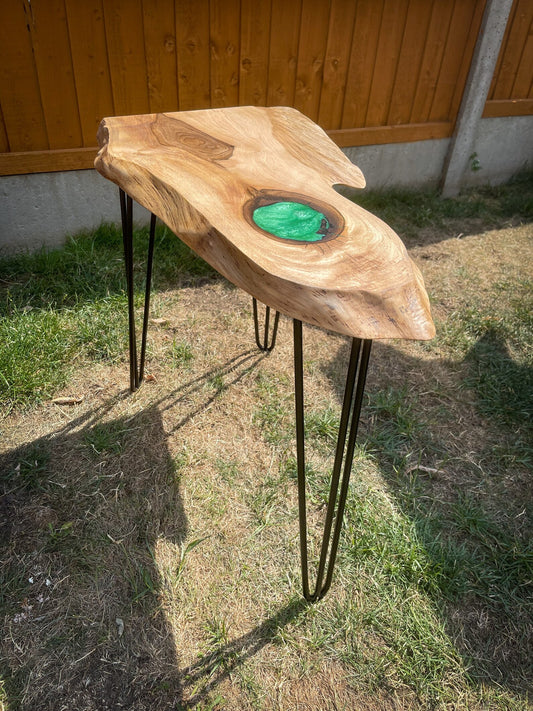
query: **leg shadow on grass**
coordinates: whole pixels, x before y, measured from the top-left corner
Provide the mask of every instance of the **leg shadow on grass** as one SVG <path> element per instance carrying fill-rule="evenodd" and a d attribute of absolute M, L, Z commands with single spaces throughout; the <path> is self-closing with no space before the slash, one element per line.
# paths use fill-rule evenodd
<path fill-rule="evenodd" d="M 4 635 L 2 646 L 5 685 L 10 709 L 119 708 L 146 708 L 145 698 L 155 694 L 164 696 L 167 676 L 176 669 L 176 655 L 171 632 L 157 603 L 161 579 L 155 560 L 156 548 L 162 539 L 179 548 L 187 534 L 187 520 L 181 499 L 175 467 L 167 449 L 160 413 L 154 407 L 132 417 L 104 420 L 88 414 L 66 430 L 35 440 L 0 459 L 5 494 L 2 498 L 2 532 Z"/>
<path fill-rule="evenodd" d="M 204 391 L 206 383 L 211 384 L 212 394 L 205 396 L 200 403 L 176 419 L 171 428 L 167 430 L 168 434 L 174 433 L 185 425 L 197 415 L 208 409 L 225 390 L 236 385 L 255 368 L 265 356 L 254 351 L 247 351 L 230 359 L 225 363 L 189 381 L 178 390 L 171 393 L 156 403 L 161 412 L 171 412 L 177 407 L 181 407 L 185 404 L 190 402 L 191 398 Z"/>
<path fill-rule="evenodd" d="M 188 522 L 180 491 L 182 463 L 171 456 L 168 438 L 211 405 L 223 390 L 237 383 L 265 357 L 249 351 L 188 382 L 137 414 L 113 418 L 113 412 L 128 396 L 126 392 L 69 422 L 66 426 L 0 456 L 0 486 L 1 604 L 4 630 L 1 652 L 3 698 L 10 710 L 78 708 L 91 709 L 119 709 L 192 708 L 206 699 L 231 672 L 274 639 L 280 628 L 298 616 L 305 606 L 299 601 L 288 604 L 256 628 L 230 643 L 222 644 L 186 668 L 180 668 L 180 655 L 162 600 L 170 588 L 178 595 L 187 549 Z M 162 422 L 164 413 L 178 414 L 170 429 Z"/>
<path fill-rule="evenodd" d="M 530 484 L 531 442 L 531 369 L 513 362 L 504 345 L 488 333 L 477 342 L 461 363 L 410 357 L 390 344 L 374 344 L 348 505 L 339 565 L 353 572 L 355 581 L 371 578 L 381 589 L 379 606 L 391 594 L 390 618 L 381 620 L 379 610 L 368 615 L 369 634 L 379 634 L 400 668 L 403 655 L 412 654 L 438 688 L 451 667 L 445 663 L 434 665 L 431 658 L 435 653 L 431 629 L 424 642 L 425 608 L 411 601 L 424 598 L 434 612 L 435 638 L 444 630 L 464 683 L 471 689 L 492 688 L 505 689 L 521 698 L 532 687 L 533 637 L 532 593 L 533 547 L 531 542 L 533 503 Z M 348 348 L 344 345 L 325 371 L 341 397 L 340 364 L 347 362 Z M 404 683 L 420 690 L 405 671 Z M 360 582 L 362 596 L 369 594 Z"/>
<path fill-rule="evenodd" d="M 219 646 L 213 651 L 200 658 L 197 662 L 182 670 L 183 678 L 183 686 L 187 693 L 187 701 L 178 706 L 177 710 L 193 708 L 203 700 L 248 659 L 259 652 L 268 644 L 274 643 L 281 629 L 295 620 L 309 607 L 304 599 L 300 598 L 292 601 L 251 631 L 232 641 Z M 201 686 L 200 693 L 194 690 Z"/>

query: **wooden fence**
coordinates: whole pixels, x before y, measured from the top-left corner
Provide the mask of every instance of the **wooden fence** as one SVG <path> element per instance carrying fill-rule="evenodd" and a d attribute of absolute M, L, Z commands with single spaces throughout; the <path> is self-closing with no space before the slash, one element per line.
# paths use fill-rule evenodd
<path fill-rule="evenodd" d="M 0 14 L 0 175 L 93 167 L 96 127 L 103 116 L 242 105 L 291 105 L 318 122 L 340 146 L 363 145 L 446 137 L 452 134 L 482 17 L 485 0 L 2 0 Z M 532 66 L 532 36 L 533 0 L 516 0 L 484 115 L 499 116 L 533 112 Z"/>
<path fill-rule="evenodd" d="M 485 109 L 484 117 L 496 117 L 514 115 L 524 115 L 533 114 L 533 0 L 515 0 L 509 20 Z"/>

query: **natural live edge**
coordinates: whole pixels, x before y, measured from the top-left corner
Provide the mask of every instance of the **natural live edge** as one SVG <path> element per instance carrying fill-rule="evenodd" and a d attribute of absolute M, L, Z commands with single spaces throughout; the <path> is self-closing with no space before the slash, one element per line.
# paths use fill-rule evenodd
<path fill-rule="evenodd" d="M 434 332 L 428 299 L 420 272 L 409 257 L 397 235 L 380 220 L 338 193 L 332 186 L 340 183 L 361 189 L 365 183 L 362 174 L 318 126 L 296 110 L 284 107 L 236 107 L 232 108 L 108 118 L 103 121 L 97 135 L 101 147 L 94 165 L 103 176 L 118 184 L 132 198 L 163 220 L 179 237 L 227 279 L 267 305 L 292 318 L 347 335 L 365 339 L 386 338 L 432 339 Z M 270 191 L 278 194 L 302 196 L 299 202 L 337 212 L 342 218 L 342 230 L 333 240 L 302 244 L 269 238 L 245 217 L 245 206 L 257 196 Z M 191 149 L 191 143 L 200 145 L 196 156 Z"/>
<path fill-rule="evenodd" d="M 435 332 L 422 277 L 397 235 L 386 224 L 332 189 L 338 183 L 360 188 L 366 185 L 362 174 L 316 124 L 296 110 L 284 107 L 236 107 L 232 108 L 108 118 L 103 121 L 97 134 L 100 148 L 94 167 L 167 224 L 171 230 L 228 280 L 271 307 L 292 318 L 358 338 L 396 338 L 431 339 Z M 302 195 L 306 204 L 323 204 L 342 215 L 343 229 L 333 241 L 303 244 L 267 238 L 245 218 L 245 205 L 263 190 Z M 191 138 L 201 146 L 196 157 L 191 150 Z"/>

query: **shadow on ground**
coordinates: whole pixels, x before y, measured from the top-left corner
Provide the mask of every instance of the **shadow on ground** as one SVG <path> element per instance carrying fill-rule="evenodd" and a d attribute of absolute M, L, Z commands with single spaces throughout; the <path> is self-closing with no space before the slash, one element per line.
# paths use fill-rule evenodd
<path fill-rule="evenodd" d="M 188 667 L 183 667 L 168 619 L 157 600 L 164 574 L 154 555 L 159 541 L 176 546 L 176 584 L 180 549 L 187 536 L 187 518 L 180 491 L 180 470 L 168 447 L 169 437 L 213 403 L 219 393 L 210 394 L 205 384 L 215 375 L 223 376 L 226 388 L 238 382 L 257 365 L 263 356 L 248 352 L 191 381 L 134 416 L 109 417 L 128 396 L 125 392 L 52 432 L 1 456 L 0 538 L 3 586 L 0 600 L 3 610 L 2 675 L 8 709 L 77 709 L 98 710 L 128 708 L 139 711 L 163 708 L 188 709 L 205 700 L 230 673 L 274 639 L 278 632 L 306 608 L 302 601 L 292 601 L 248 633 L 210 652 Z M 163 425 L 163 412 L 177 406 L 181 416 L 168 431 Z M 190 397 L 201 391 L 200 403 Z"/>
<path fill-rule="evenodd" d="M 123 393 L 64 426 L 0 457 L 1 484 L 0 521 L 4 639 L 1 645 L 6 698 L 11 710 L 84 708 L 88 711 L 125 708 L 141 711 L 161 708 L 190 709 L 208 700 L 231 673 L 275 639 L 281 629 L 306 611 L 303 601 L 290 601 L 257 627 L 184 666 L 167 618 L 157 601 L 164 574 L 154 555 L 159 540 L 176 547 L 176 561 L 187 534 L 187 518 L 180 491 L 180 471 L 169 449 L 163 414 L 177 405 L 182 417 L 172 424 L 172 435 L 219 397 L 204 386 L 218 374 L 229 388 L 257 366 L 263 356 L 246 351 L 215 370 L 194 379 L 134 416 L 110 417 L 128 394 Z M 442 591 L 433 594 L 436 608 L 441 610 L 448 634 L 463 657 L 474 682 L 494 683 L 521 694 L 530 673 L 533 630 L 526 603 L 528 558 L 518 558 L 522 532 L 510 526 L 532 504 L 524 467 L 515 468 L 496 451 L 515 436 L 508 426 L 477 414 L 469 402 L 474 391 L 446 387 L 453 397 L 443 401 L 437 382 L 446 369 L 463 381 L 474 372 L 492 367 L 495 360 L 485 358 L 487 343 L 481 340 L 461 365 L 413 358 L 389 345 L 374 343 L 368 386 L 369 401 L 363 413 L 360 442 L 376 459 L 382 479 L 403 514 L 413 522 L 428 555 L 454 574 L 442 579 Z M 400 430 L 398 411 L 386 403 L 376 404 L 377 392 L 402 391 L 416 414 L 418 425 L 410 436 Z M 325 370 L 341 397 L 343 364 L 348 360 L 348 347 L 345 343 Z M 443 528 L 456 547 L 466 546 L 468 557 L 453 568 L 446 559 L 455 548 L 436 545 Z M 516 366 L 517 383 L 532 375 Z M 385 436 L 391 436 L 397 450 L 385 446 Z M 498 351 L 502 359 L 510 359 L 502 345 Z M 199 403 L 190 395 L 202 393 Z"/>
<path fill-rule="evenodd" d="M 170 628 L 156 606 L 159 574 L 152 555 L 158 539 L 164 537 L 179 545 L 187 535 L 187 520 L 159 412 L 153 407 L 133 417 L 101 420 L 114 403 L 75 420 L 62 430 L 35 440 L 0 459 L 5 493 L 2 498 L 2 553 L 6 588 L 3 600 L 6 624 L 3 652 L 4 674 L 10 709 L 129 708 L 146 696 L 146 679 L 151 678 L 148 693 L 161 693 L 158 688 L 177 661 Z"/>
<path fill-rule="evenodd" d="M 469 672 L 473 684 L 482 683 L 502 687 L 519 694 L 530 690 L 533 641 L 533 621 L 531 609 L 533 551 L 531 545 L 533 501 L 526 457 L 531 455 L 528 423 L 532 414 L 531 369 L 515 363 L 494 334 L 486 334 L 479 339 L 461 364 L 411 357 L 391 345 L 374 343 L 367 384 L 367 401 L 363 411 L 358 444 L 378 462 L 380 476 L 401 514 L 414 523 L 419 540 L 441 576 L 439 590 L 434 596 L 435 608 L 440 610 L 448 633 Z M 350 352 L 346 343 L 325 369 L 341 400 L 344 386 L 341 364 L 347 363 Z M 356 465 L 351 477 L 358 478 Z"/>

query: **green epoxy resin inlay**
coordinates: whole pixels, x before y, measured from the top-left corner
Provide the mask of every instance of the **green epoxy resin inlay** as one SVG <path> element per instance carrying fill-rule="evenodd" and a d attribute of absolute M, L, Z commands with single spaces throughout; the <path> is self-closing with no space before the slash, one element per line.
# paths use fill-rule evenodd
<path fill-rule="evenodd" d="M 285 202 L 277 202 L 257 208 L 253 213 L 253 220 L 257 226 L 276 237 L 304 242 L 313 242 L 323 240 L 329 228 L 329 223 L 324 215 L 311 207 L 301 203 L 287 201 Z"/>

